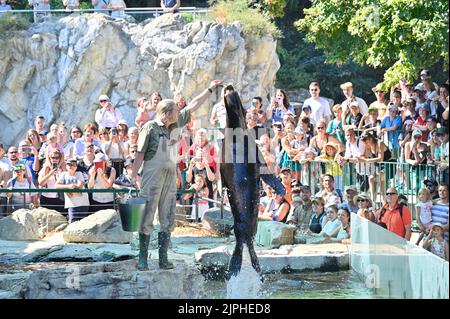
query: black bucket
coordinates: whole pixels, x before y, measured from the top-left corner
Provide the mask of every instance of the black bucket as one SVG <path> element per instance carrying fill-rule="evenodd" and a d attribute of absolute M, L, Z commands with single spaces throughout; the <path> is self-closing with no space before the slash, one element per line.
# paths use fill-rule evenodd
<path fill-rule="evenodd" d="M 119 212 L 122 225 L 122 229 L 125 231 L 132 232 L 138 231 L 141 221 L 143 214 L 144 216 L 146 205 L 146 201 L 141 198 L 138 197 L 134 198 L 130 198 L 119 201 Z"/>

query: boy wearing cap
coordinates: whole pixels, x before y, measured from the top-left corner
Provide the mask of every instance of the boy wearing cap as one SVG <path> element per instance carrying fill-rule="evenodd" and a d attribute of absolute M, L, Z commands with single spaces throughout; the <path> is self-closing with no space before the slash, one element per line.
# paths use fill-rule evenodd
<path fill-rule="evenodd" d="M 95 122 L 100 126 L 98 127 L 103 127 L 109 129 L 118 127 L 118 122 L 123 118 L 121 112 L 117 108 L 112 105 L 108 96 L 106 95 L 100 95 L 98 100 L 101 108 L 96 111 L 95 116 Z"/>

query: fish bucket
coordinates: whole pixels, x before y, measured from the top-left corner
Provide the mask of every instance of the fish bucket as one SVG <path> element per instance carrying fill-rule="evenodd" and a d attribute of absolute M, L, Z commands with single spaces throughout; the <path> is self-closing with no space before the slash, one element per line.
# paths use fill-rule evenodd
<path fill-rule="evenodd" d="M 146 205 L 146 201 L 143 199 L 138 197 L 134 198 L 130 197 L 119 202 L 119 212 L 122 225 L 122 229 L 125 231 L 132 232 L 138 231 L 141 221 L 143 214 L 144 216 Z"/>

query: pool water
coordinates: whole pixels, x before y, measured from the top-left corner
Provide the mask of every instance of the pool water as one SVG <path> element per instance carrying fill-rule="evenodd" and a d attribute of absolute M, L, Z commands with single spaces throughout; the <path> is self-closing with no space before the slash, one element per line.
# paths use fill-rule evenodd
<path fill-rule="evenodd" d="M 367 299 L 380 298 L 375 295 L 372 290 L 366 287 L 356 274 L 352 271 L 340 271 L 338 272 L 321 272 L 278 274 L 267 274 L 263 275 L 264 281 L 262 285 L 262 290 L 259 297 L 267 299 L 276 299 L 280 298 L 285 299 Z M 226 282 L 216 281 L 206 281 L 205 288 L 208 296 L 214 299 L 226 298 L 227 292 L 227 286 Z"/>

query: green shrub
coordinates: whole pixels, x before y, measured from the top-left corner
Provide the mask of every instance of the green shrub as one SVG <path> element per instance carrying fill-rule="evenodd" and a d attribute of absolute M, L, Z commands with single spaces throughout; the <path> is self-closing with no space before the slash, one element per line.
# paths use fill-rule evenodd
<path fill-rule="evenodd" d="M 10 13 L 6 13 L 1 16 L 0 17 L 0 37 L 5 38 L 10 37 L 10 32 L 16 31 L 23 30 L 27 29 L 30 25 L 32 23 L 25 18 L 16 14 Z"/>
<path fill-rule="evenodd" d="M 281 32 L 271 20 L 264 16 L 257 10 L 249 7 L 249 2 L 246 0 L 220 0 L 212 6 L 210 18 L 218 23 L 225 24 L 231 23 L 235 21 L 239 21 L 243 23 L 243 31 L 244 35 L 252 35 L 262 37 L 269 34 L 276 38 L 281 38 Z"/>

